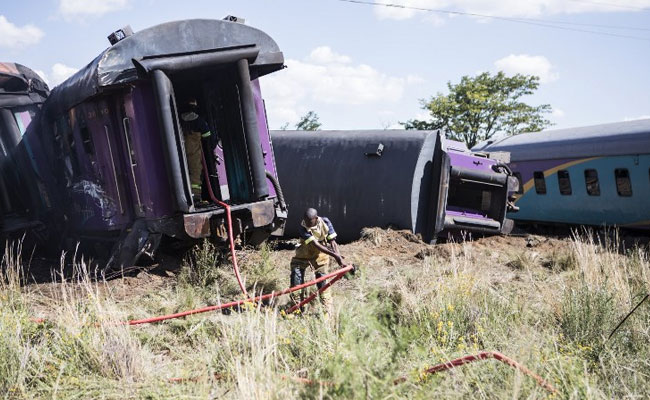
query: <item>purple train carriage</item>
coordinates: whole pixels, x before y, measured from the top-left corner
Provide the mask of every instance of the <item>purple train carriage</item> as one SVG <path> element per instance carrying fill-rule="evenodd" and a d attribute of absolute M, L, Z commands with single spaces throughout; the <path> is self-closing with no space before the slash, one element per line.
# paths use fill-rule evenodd
<path fill-rule="evenodd" d="M 36 188 L 21 183 L 34 180 L 30 168 L 20 168 L 21 165 L 29 165 L 31 149 L 22 142 L 22 138 L 50 92 L 46 83 L 32 70 L 20 64 L 0 62 L 0 216 L 2 224 L 2 238 L 6 238 L 15 233 L 21 236 L 24 231 L 29 229 L 42 230 L 36 214 L 37 208 L 30 205 L 40 204 L 42 200 L 40 195 Z M 20 147 L 24 151 L 17 151 Z"/>
<path fill-rule="evenodd" d="M 505 164 L 471 153 L 464 144 L 446 139 L 439 132 L 408 130 L 381 130 L 376 131 L 273 131 L 272 135 L 278 162 L 278 170 L 287 203 L 293 210 L 288 219 L 286 233 L 290 237 L 296 237 L 303 209 L 313 207 L 333 221 L 340 241 L 350 241 L 358 238 L 363 227 L 392 226 L 419 234 L 428 243 L 463 232 L 486 234 L 509 233 L 513 222 L 505 218 L 510 205 L 508 198 L 517 188 L 517 182 Z"/>
<path fill-rule="evenodd" d="M 161 24 L 133 34 L 127 26 L 108 37 L 113 44 L 86 66 L 53 90 L 45 103 L 38 126 L 28 132 L 27 139 L 33 148 L 38 186 L 49 199 L 44 212 L 53 231 L 72 245 L 77 242 L 91 244 L 95 254 L 104 252 L 110 266 L 131 265 L 143 254 L 152 254 L 163 238 L 171 238 L 172 243 L 190 243 L 197 239 L 212 238 L 218 242 L 227 240 L 225 211 L 212 200 L 224 201 L 231 206 L 234 234 L 250 244 L 260 243 L 272 234 L 282 234 L 286 212 L 281 196 L 259 82 L 260 77 L 283 68 L 284 58 L 276 43 L 264 32 L 241 23 L 221 20 L 185 20 Z M 188 101 L 196 104 L 196 112 L 204 117 L 210 133 L 202 139 L 202 193 L 192 192 L 181 116 Z"/>

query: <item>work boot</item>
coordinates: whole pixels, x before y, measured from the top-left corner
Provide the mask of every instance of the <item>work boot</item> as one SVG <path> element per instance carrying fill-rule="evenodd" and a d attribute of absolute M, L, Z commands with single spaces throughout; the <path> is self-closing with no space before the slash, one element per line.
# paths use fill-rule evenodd
<path fill-rule="evenodd" d="M 320 293 L 320 301 L 323 308 L 324 313 L 329 314 L 331 315 L 334 310 L 334 305 L 332 295 L 329 291 L 330 290 L 325 290 L 324 292 Z"/>
<path fill-rule="evenodd" d="M 303 292 L 301 289 L 300 291 L 294 292 L 289 295 L 290 299 L 289 303 L 287 305 L 287 309 L 288 309 L 298 304 L 304 299 Z M 300 309 L 298 310 L 301 312 L 304 310 Z"/>

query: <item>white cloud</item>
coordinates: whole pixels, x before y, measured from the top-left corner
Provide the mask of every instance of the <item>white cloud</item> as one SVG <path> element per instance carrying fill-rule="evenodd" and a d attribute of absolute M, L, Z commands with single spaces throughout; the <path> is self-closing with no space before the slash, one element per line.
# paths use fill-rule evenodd
<path fill-rule="evenodd" d="M 60 0 L 59 5 L 59 11 L 66 20 L 81 19 L 85 17 L 98 17 L 110 12 L 117 11 L 126 8 L 130 0 Z"/>
<path fill-rule="evenodd" d="M 624 0 L 604 2 L 576 2 L 561 0 L 449 0 L 375 0 L 375 3 L 392 4 L 408 7 L 443 10 L 506 17 L 540 17 L 550 15 L 565 14 L 611 12 L 631 12 L 638 11 L 642 8 L 650 8 L 650 0 Z M 446 13 L 435 13 L 415 10 L 406 8 L 379 6 L 374 6 L 374 13 L 380 19 L 404 20 L 419 16 L 430 15 L 423 20 L 430 20 L 432 16 L 438 16 L 433 21 L 440 21 L 441 17 L 448 18 L 454 16 Z M 486 22 L 485 18 L 476 17 L 480 22 Z"/>
<path fill-rule="evenodd" d="M 61 63 L 55 63 L 51 68 L 50 73 L 46 73 L 41 70 L 34 70 L 40 76 L 41 76 L 51 89 L 55 86 L 61 83 L 78 71 L 78 68 L 70 67 L 65 65 Z"/>
<path fill-rule="evenodd" d="M 513 75 L 518 73 L 528 75 L 535 75 L 539 77 L 541 83 L 546 83 L 554 81 L 559 78 L 559 74 L 554 71 L 554 67 L 546 57 L 542 56 L 533 56 L 525 54 L 516 55 L 512 54 L 496 61 L 494 64 L 497 69 L 505 72 L 506 74 Z"/>
<path fill-rule="evenodd" d="M 410 85 L 421 84 L 426 82 L 427 81 L 423 78 L 417 75 L 408 75 L 406 78 L 407 83 Z"/>
<path fill-rule="evenodd" d="M 565 112 L 561 109 L 557 108 L 553 108 L 553 110 L 551 114 L 552 116 L 557 118 L 561 118 L 565 116 Z"/>
<path fill-rule="evenodd" d="M 309 55 L 308 60 L 314 63 L 321 64 L 330 64 L 335 63 L 346 64 L 351 61 L 350 57 L 333 52 L 331 48 L 327 46 L 321 46 L 314 49 Z"/>
<path fill-rule="evenodd" d="M 51 81 L 54 86 L 59 84 L 78 71 L 78 68 L 70 67 L 60 63 L 55 63 L 52 67 Z"/>
<path fill-rule="evenodd" d="M 49 87 L 49 83 L 47 75 L 44 71 L 36 69 L 33 71 L 42 78 L 48 85 Z"/>
<path fill-rule="evenodd" d="M 29 24 L 19 27 L 7 20 L 7 19 L 4 15 L 0 15 L 0 48 L 19 48 L 38 43 L 45 34 L 40 29 L 33 25 Z"/>
<path fill-rule="evenodd" d="M 366 64 L 354 64 L 351 58 L 337 53 L 327 46 L 315 48 L 305 60 L 286 59 L 287 69 L 263 78 L 262 83 L 264 96 L 267 100 L 268 112 L 272 127 L 277 127 L 286 122 L 292 124 L 298 121 L 299 117 L 311 109 L 318 110 L 318 106 L 337 106 L 352 107 L 373 104 L 395 104 L 400 101 L 407 85 L 418 83 L 424 81 L 416 76 L 396 77 L 385 74 Z"/>

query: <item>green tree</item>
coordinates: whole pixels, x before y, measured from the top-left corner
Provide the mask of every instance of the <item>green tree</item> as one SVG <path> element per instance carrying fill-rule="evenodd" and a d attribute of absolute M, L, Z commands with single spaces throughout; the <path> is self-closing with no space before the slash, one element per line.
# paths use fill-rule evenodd
<path fill-rule="evenodd" d="M 319 130 L 322 125 L 319 120 L 319 116 L 314 111 L 310 111 L 306 114 L 305 114 L 295 126 L 296 130 L 315 131 Z"/>
<path fill-rule="evenodd" d="M 426 121 L 413 119 L 401 124 L 407 129 L 431 130 L 443 129 L 451 139 L 464 141 L 470 149 L 480 141 L 487 140 L 500 131 L 510 135 L 541 130 L 553 124 L 543 116 L 551 112 L 551 106 L 547 104 L 532 106 L 520 101 L 521 96 L 532 95 L 539 86 L 539 77 L 517 74 L 510 77 L 501 72 L 494 75 L 485 72 L 473 77 L 463 76 L 458 84 L 447 83 L 449 94 L 445 95 L 440 93 L 428 100 L 421 100 L 422 108 L 429 111 L 432 120 Z"/>

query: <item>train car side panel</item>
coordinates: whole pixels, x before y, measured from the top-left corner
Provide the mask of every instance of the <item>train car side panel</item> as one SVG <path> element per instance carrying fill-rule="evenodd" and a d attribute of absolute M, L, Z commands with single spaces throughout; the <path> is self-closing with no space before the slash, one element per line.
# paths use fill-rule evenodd
<path fill-rule="evenodd" d="M 647 205 L 650 194 L 650 155 L 639 155 L 603 157 L 591 157 L 580 159 L 548 160 L 542 161 L 522 161 L 510 164 L 514 171 L 521 173 L 524 189 L 515 203 L 521 208 L 520 212 L 512 216 L 513 219 L 530 222 L 542 221 L 571 224 L 631 226 L 645 229 L 650 228 L 650 209 Z M 535 172 L 542 173 L 545 178 L 546 194 L 538 193 L 535 187 Z M 631 193 L 619 193 L 619 187 L 625 184 L 625 178 L 619 175 L 617 184 L 617 169 L 620 175 L 627 170 Z M 567 189 L 570 184 L 570 194 Z M 565 174 L 561 177 L 558 172 Z M 561 179 L 564 187 L 560 186 Z"/>

